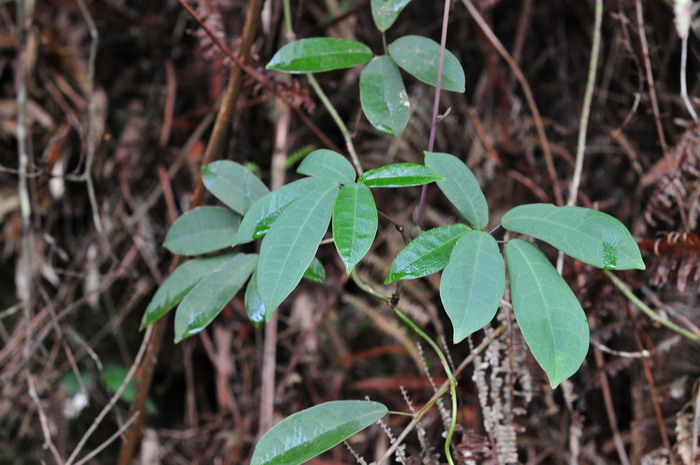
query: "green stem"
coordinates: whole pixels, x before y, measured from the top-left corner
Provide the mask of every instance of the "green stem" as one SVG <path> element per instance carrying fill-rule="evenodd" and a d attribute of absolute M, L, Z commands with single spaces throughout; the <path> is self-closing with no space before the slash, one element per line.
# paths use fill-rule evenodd
<path fill-rule="evenodd" d="M 389 302 L 389 297 L 382 294 L 376 291 L 363 281 L 361 280 L 356 271 L 356 269 L 353 269 L 350 275 L 352 279 L 359 288 L 364 292 L 384 302 Z"/>
<path fill-rule="evenodd" d="M 290 4 L 290 0 L 283 0 L 283 12 L 285 28 L 288 35 L 294 34 L 293 30 L 291 10 Z"/>

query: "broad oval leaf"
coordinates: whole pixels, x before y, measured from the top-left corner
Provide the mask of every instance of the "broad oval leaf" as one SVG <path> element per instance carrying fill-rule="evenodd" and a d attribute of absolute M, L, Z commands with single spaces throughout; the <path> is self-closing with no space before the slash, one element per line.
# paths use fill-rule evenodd
<path fill-rule="evenodd" d="M 364 172 L 358 179 L 358 181 L 370 187 L 402 187 L 417 186 L 444 179 L 443 177 L 430 168 L 425 166 L 412 163 L 398 163 L 377 168 Z"/>
<path fill-rule="evenodd" d="M 176 343 L 199 332 L 207 327 L 242 287 L 253 271 L 258 258 L 256 254 L 239 254 L 226 264 L 213 273 L 201 280 L 186 296 L 176 310 L 174 326 Z"/>
<path fill-rule="evenodd" d="M 436 182 L 438 186 L 452 204 L 456 207 L 463 219 L 476 229 L 483 229 L 488 223 L 488 207 L 486 199 L 475 176 L 467 166 L 457 157 L 448 153 L 425 152 L 425 164 L 443 176 L 445 180 Z"/>
<path fill-rule="evenodd" d="M 360 78 L 360 94 L 361 104 L 364 114 L 373 126 L 382 133 L 396 137 L 401 136 L 408 122 L 410 114 L 410 102 L 399 70 L 390 57 L 380 56 L 373 59 L 362 71 Z"/>
<path fill-rule="evenodd" d="M 450 255 L 459 238 L 471 229 L 461 223 L 432 229 L 424 232 L 403 248 L 397 255 L 391 265 L 385 284 L 402 280 L 419 278 L 443 270 L 450 260 Z"/>
<path fill-rule="evenodd" d="M 303 275 L 303 279 L 313 282 L 321 284 L 325 283 L 326 277 L 325 270 L 322 264 L 318 258 L 314 258 L 306 270 Z"/>
<path fill-rule="evenodd" d="M 489 323 L 496 313 L 505 290 L 505 266 L 497 242 L 491 235 L 481 231 L 470 231 L 463 235 L 453 248 L 449 261 L 442 274 L 440 285 L 440 294 L 443 305 L 452 323 L 454 331 L 453 340 L 457 343 Z"/>
<path fill-rule="evenodd" d="M 333 208 L 339 189 L 338 184 L 328 180 L 320 179 L 321 185 L 303 195 L 286 208 L 272 226 L 262 243 L 258 268 L 258 288 L 263 299 L 268 318 L 277 307 L 297 286 L 314 257 L 330 221 Z"/>
<path fill-rule="evenodd" d="M 542 252 L 533 245 L 523 240 L 513 239 L 506 246 L 506 258 L 509 270 L 511 293 L 514 315 L 521 329 L 524 338 L 535 358 L 547 375 L 553 388 L 572 375 L 578 370 L 586 356 L 589 345 L 589 329 L 584 311 L 571 289 Z"/>
<path fill-rule="evenodd" d="M 257 285 L 257 267 L 253 272 L 247 286 L 244 298 L 244 302 L 247 315 L 256 328 L 260 326 L 265 320 L 265 313 L 266 315 L 265 307 L 259 292 Z"/>
<path fill-rule="evenodd" d="M 304 158 L 297 170 L 298 173 L 332 180 L 342 184 L 351 183 L 355 181 L 355 171 L 351 163 L 345 157 L 338 153 L 331 150 L 321 149 L 312 152 Z"/>
<path fill-rule="evenodd" d="M 165 238 L 164 245 L 169 251 L 181 255 L 197 255 L 211 252 L 233 246 L 240 223 L 241 217 L 227 208 L 206 206 L 188 211 L 179 217 L 170 228 Z"/>
<path fill-rule="evenodd" d="M 293 414 L 271 428 L 260 440 L 256 446 L 251 461 L 251 465 L 296 465 L 301 464 L 326 451 L 377 421 L 388 413 L 387 407 L 379 403 L 370 401 L 333 401 L 321 404 Z"/>
<path fill-rule="evenodd" d="M 428 38 L 409 34 L 398 39 L 388 46 L 388 53 L 398 66 L 421 81 L 436 87 L 437 82 L 440 48 L 440 44 Z M 449 51 L 445 49 L 441 89 L 462 93 L 465 91 L 465 73 L 457 58 Z"/>
<path fill-rule="evenodd" d="M 411 0 L 371 0 L 371 7 L 372 15 L 376 26 L 380 31 L 384 32 L 390 28 L 394 23 L 403 9 L 409 4 Z"/>
<path fill-rule="evenodd" d="M 502 217 L 502 226 L 511 231 L 529 235 L 548 243 L 575 259 L 599 268 L 620 270 L 631 269 L 646 269 L 639 248 L 628 230 L 619 220 L 605 213 L 581 207 L 556 207 L 550 204 L 532 204 L 515 207 Z"/>
<path fill-rule="evenodd" d="M 265 68 L 269 69 L 294 74 L 322 72 L 347 68 L 368 62 L 372 57 L 372 52 L 366 45 L 352 40 L 328 38 L 324 37 L 301 39 L 290 43 L 278 50 Z"/>
<path fill-rule="evenodd" d="M 378 216 L 375 201 L 368 186 L 358 183 L 344 185 L 337 197 L 334 208 L 332 222 L 333 236 L 337 251 L 346 267 L 346 271 L 349 275 L 353 268 L 368 252 L 375 238 L 378 226 Z"/>
<path fill-rule="evenodd" d="M 261 180 L 246 168 L 235 162 L 228 160 L 219 160 L 202 167 L 202 178 L 204 186 L 216 197 L 227 206 L 243 216 L 255 202 L 270 191 Z"/>
<path fill-rule="evenodd" d="M 172 274 L 166 279 L 158 289 L 149 303 L 141 321 L 140 330 L 158 320 L 179 303 L 197 283 L 210 274 L 214 272 L 233 259 L 238 254 L 227 254 L 219 256 L 190 260 L 176 268 Z"/>
<path fill-rule="evenodd" d="M 266 232 L 274 221 L 281 213 L 285 207 L 305 193 L 328 182 L 319 178 L 310 177 L 297 180 L 267 194 L 256 202 L 249 210 L 244 217 L 241 223 L 235 238 L 235 244 L 246 243 L 263 236 L 262 229 Z"/>

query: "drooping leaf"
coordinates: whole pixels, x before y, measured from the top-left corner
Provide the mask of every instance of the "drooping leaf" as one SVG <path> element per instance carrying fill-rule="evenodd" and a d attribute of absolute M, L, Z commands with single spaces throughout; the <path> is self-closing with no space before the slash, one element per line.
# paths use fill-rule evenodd
<path fill-rule="evenodd" d="M 198 255 L 224 249 L 233 245 L 241 221 L 241 217 L 227 208 L 206 206 L 196 208 L 185 213 L 176 220 L 170 228 L 165 238 L 164 245 L 169 251 L 181 255 Z"/>
<path fill-rule="evenodd" d="M 245 294 L 244 301 L 247 315 L 256 328 L 260 326 L 265 320 L 265 307 L 259 292 L 257 285 L 257 267 L 253 272 L 253 273 L 248 283 Z"/>
<path fill-rule="evenodd" d="M 269 69 L 293 74 L 322 72 L 347 68 L 368 62 L 372 57 L 372 52 L 367 46 L 359 42 L 351 40 L 328 38 L 324 37 L 302 39 L 289 43 L 277 51 L 266 67 Z"/>
<path fill-rule="evenodd" d="M 445 180 L 436 182 L 438 186 L 452 204 L 456 207 L 463 219 L 476 229 L 483 229 L 488 223 L 488 207 L 486 199 L 475 176 L 467 166 L 457 157 L 448 153 L 425 152 L 425 164 L 443 176 Z"/>
<path fill-rule="evenodd" d="M 496 241 L 491 235 L 480 231 L 469 231 L 460 238 L 452 250 L 449 261 L 442 274 L 440 285 L 441 300 L 454 328 L 454 342 L 458 343 L 490 322 L 496 313 L 505 290 L 505 266 Z"/>
<path fill-rule="evenodd" d="M 314 151 L 305 157 L 297 170 L 298 173 L 333 180 L 341 184 L 351 183 L 355 181 L 355 171 L 351 163 L 345 157 L 338 153 L 327 149 L 321 149 Z"/>
<path fill-rule="evenodd" d="M 228 160 L 219 160 L 202 167 L 202 178 L 204 186 L 215 196 L 227 206 L 243 216 L 255 202 L 270 191 L 261 180 L 250 171 L 238 163 Z"/>
<path fill-rule="evenodd" d="M 515 238 L 506 244 L 506 256 L 510 277 L 511 294 L 514 314 L 527 344 L 539 364 L 548 376 L 551 386 L 555 387 L 578 370 L 586 356 L 589 345 L 589 329 L 583 309 L 570 288 L 542 252 L 533 245 Z"/>
<path fill-rule="evenodd" d="M 430 168 L 425 166 L 411 163 L 397 163 L 373 169 L 365 172 L 358 178 L 358 182 L 362 183 L 370 187 L 403 187 L 423 185 L 431 182 L 444 179 L 443 177 Z"/>
<path fill-rule="evenodd" d="M 372 0 L 371 3 L 372 16 L 376 26 L 380 31 L 384 32 L 390 28 L 394 23 L 403 9 L 409 4 L 411 0 Z"/>
<path fill-rule="evenodd" d="M 310 177 L 308 178 L 303 178 L 283 186 L 276 190 L 270 192 L 256 202 L 249 210 L 244 217 L 241 223 L 235 238 L 235 244 L 239 244 L 249 242 L 257 238 L 256 233 L 261 237 L 265 234 L 260 235 L 262 230 L 266 232 L 274 221 L 281 213 L 283 208 L 303 194 L 327 182 L 319 178 Z"/>
<path fill-rule="evenodd" d="M 318 258 L 314 258 L 303 275 L 303 279 L 313 282 L 321 284 L 325 283 L 326 277 L 325 270 L 322 264 Z"/>
<path fill-rule="evenodd" d="M 409 99 L 399 70 L 390 57 L 386 56 L 380 56 L 373 59 L 362 71 L 360 77 L 360 94 L 361 104 L 364 114 L 373 126 L 382 133 L 396 137 L 401 136 L 409 120 L 410 108 Z"/>
<path fill-rule="evenodd" d="M 226 254 L 219 256 L 190 260 L 176 268 L 172 274 L 162 283 L 149 303 L 141 321 L 140 330 L 142 330 L 152 323 L 158 320 L 179 303 L 196 284 L 207 276 L 220 268 L 234 258 L 237 254 Z"/>
<path fill-rule="evenodd" d="M 451 251 L 461 236 L 471 229 L 461 223 L 436 228 L 426 231 L 413 240 L 400 251 L 392 262 L 385 284 L 402 280 L 419 278 L 440 271 L 449 263 Z"/>
<path fill-rule="evenodd" d="M 366 401 L 334 401 L 321 404 L 291 415 L 270 429 L 257 443 L 250 465 L 299 465 L 326 451 L 365 428 L 371 425 L 389 412 L 385 406 L 376 402 Z"/>
<path fill-rule="evenodd" d="M 398 66 L 421 81 L 433 86 L 437 85 L 438 68 L 439 62 L 440 44 L 428 38 L 414 35 L 407 35 L 396 40 L 387 47 L 390 56 Z M 449 51 L 445 49 L 441 89 L 462 93 L 465 91 L 465 75 L 461 65 L 456 57 Z"/>
<path fill-rule="evenodd" d="M 378 224 L 378 216 L 376 206 L 371 191 L 366 185 L 358 183 L 346 184 L 341 190 L 334 206 L 332 225 L 334 241 L 338 252 L 346 268 L 348 275 L 354 266 L 364 257 L 369 250 L 376 235 Z"/>
<path fill-rule="evenodd" d="M 336 182 L 318 178 L 323 183 L 318 187 L 304 194 L 285 209 L 271 228 L 262 243 L 258 268 L 258 287 L 267 312 L 266 316 L 267 320 L 276 308 L 297 286 L 314 257 L 325 232 L 328 227 L 339 188 Z"/>
<path fill-rule="evenodd" d="M 253 271 L 258 258 L 256 254 L 239 254 L 216 271 L 203 279 L 187 294 L 176 310 L 174 326 L 176 343 L 199 332 L 208 326 L 242 287 Z"/>
<path fill-rule="evenodd" d="M 602 212 L 580 207 L 556 207 L 550 204 L 532 204 L 515 207 L 502 217 L 502 226 L 511 231 L 526 234 L 549 243 L 575 259 L 599 268 L 620 270 L 631 269 L 645 270 L 645 266 L 636 242 L 627 229 L 619 220 Z"/>

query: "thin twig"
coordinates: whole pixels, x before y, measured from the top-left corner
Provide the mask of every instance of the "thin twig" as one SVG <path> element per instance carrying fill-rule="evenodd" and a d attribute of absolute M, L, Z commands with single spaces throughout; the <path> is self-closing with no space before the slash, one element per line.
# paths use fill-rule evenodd
<path fill-rule="evenodd" d="M 98 454 L 107 447 L 118 438 L 121 436 L 121 435 L 131 424 L 139 416 L 139 412 L 136 412 L 116 431 L 106 440 L 100 445 L 80 460 L 74 464 L 77 465 L 82 465 L 86 463 Z"/>
<path fill-rule="evenodd" d="M 60 465 L 64 464 L 63 458 L 61 456 L 52 439 L 48 421 L 40 400 L 31 374 L 27 371 L 28 392 L 30 397 L 34 403 L 38 413 L 44 439 L 45 447 L 49 448 L 57 464 Z"/>
<path fill-rule="evenodd" d="M 681 69 L 680 74 L 681 94 L 685 104 L 690 114 L 695 122 L 698 123 L 698 116 L 689 98 L 687 88 L 687 60 L 688 38 L 687 34 L 683 37 L 682 42 Z"/>

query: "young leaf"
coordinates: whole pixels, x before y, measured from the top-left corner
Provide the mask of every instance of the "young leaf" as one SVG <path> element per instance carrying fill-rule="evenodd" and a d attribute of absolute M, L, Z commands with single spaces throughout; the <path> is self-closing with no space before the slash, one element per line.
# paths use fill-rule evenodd
<path fill-rule="evenodd" d="M 437 85 L 440 45 L 431 39 L 414 35 L 407 35 L 396 40 L 387 47 L 390 56 L 398 66 L 421 81 L 433 86 Z M 465 75 L 461 65 L 456 57 L 449 51 L 445 49 L 441 89 L 462 93 L 465 91 Z"/>
<path fill-rule="evenodd" d="M 364 114 L 373 126 L 382 133 L 396 137 L 401 136 L 409 120 L 410 105 L 407 93 L 400 73 L 392 59 L 386 56 L 380 56 L 373 59 L 362 71 L 360 77 L 360 94 L 361 104 Z"/>
<path fill-rule="evenodd" d="M 321 404 L 293 414 L 270 429 L 260 440 L 256 446 L 250 465 L 299 465 L 326 451 L 365 428 L 371 425 L 389 412 L 384 405 L 370 401 L 333 401 Z"/>
<path fill-rule="evenodd" d="M 205 258 L 191 260 L 177 267 L 173 273 L 168 277 L 158 289 L 148 305 L 141 322 L 140 330 L 142 330 L 152 323 L 158 320 L 182 300 L 195 285 L 204 278 L 217 270 L 234 258 L 238 254 L 226 254 L 220 256 Z"/>
<path fill-rule="evenodd" d="M 384 32 L 392 26 L 401 12 L 408 4 L 412 0 L 371 0 L 371 8 L 373 19 L 377 28 L 382 32 Z"/>
<path fill-rule="evenodd" d="M 227 206 L 243 216 L 255 202 L 270 191 L 257 176 L 238 163 L 228 160 L 221 160 L 210 163 L 202 168 L 202 178 L 204 186 L 215 196 Z"/>
<path fill-rule="evenodd" d="M 425 152 L 425 165 L 445 177 L 445 181 L 438 181 L 437 185 L 452 204 L 456 207 L 463 219 L 476 229 L 483 229 L 488 223 L 488 207 L 486 199 L 477 180 L 469 168 L 456 156 L 447 153 Z"/>
<path fill-rule="evenodd" d="M 247 315 L 256 328 L 260 326 L 265 320 L 265 308 L 257 286 L 257 267 L 253 272 L 251 278 L 248 283 L 245 294 L 244 301 Z"/>
<path fill-rule="evenodd" d="M 337 197 L 333 212 L 332 225 L 333 235 L 336 248 L 346 267 L 346 271 L 349 275 L 353 268 L 368 252 L 376 235 L 378 224 L 378 217 L 375 203 L 370 188 L 363 184 L 353 183 L 344 186 Z"/>
<path fill-rule="evenodd" d="M 339 191 L 338 184 L 330 180 L 318 179 L 323 182 L 320 186 L 308 192 L 289 205 L 272 226 L 262 243 L 258 268 L 258 287 L 269 318 L 274 310 L 297 286 L 314 257 L 329 224 L 334 204 Z"/>
<path fill-rule="evenodd" d="M 502 217 L 502 226 L 508 230 L 529 235 L 546 242 L 578 260 L 598 268 L 622 270 L 629 269 L 646 269 L 636 242 L 627 229 L 619 220 L 602 212 L 580 207 L 556 207 L 550 204 L 532 204 L 515 207 Z"/>
<path fill-rule="evenodd" d="M 505 290 L 505 266 L 496 241 L 491 235 L 480 231 L 470 231 L 463 235 L 458 241 L 452 251 L 449 261 L 442 274 L 440 285 L 441 300 L 454 328 L 453 343 L 458 343 L 490 322 L 496 313 Z"/>
<path fill-rule="evenodd" d="M 541 251 L 531 244 L 515 238 L 506 244 L 506 258 L 510 276 L 512 301 L 514 314 L 527 344 L 539 364 L 547 375 L 553 388 L 577 371 L 585 358 L 589 345 L 589 329 L 583 309 L 568 285 Z"/>
<path fill-rule="evenodd" d="M 281 213 L 284 208 L 303 194 L 326 183 L 323 179 L 310 177 L 312 178 L 303 178 L 288 184 L 276 190 L 270 192 L 256 202 L 249 210 L 244 217 L 241 223 L 235 238 L 235 244 L 239 244 L 249 242 L 257 238 L 256 233 L 261 237 L 265 234 L 260 232 L 263 228 L 266 232 L 274 221 Z"/>
<path fill-rule="evenodd" d="M 258 258 L 256 254 L 238 254 L 233 259 L 216 271 L 203 279 L 188 293 L 176 310 L 174 326 L 175 330 L 175 343 L 193 335 L 202 330 L 211 323 L 224 307 L 242 287 L 254 269 Z"/>
<path fill-rule="evenodd" d="M 279 49 L 265 68 L 292 74 L 323 72 L 351 67 L 368 62 L 372 57 L 372 52 L 367 46 L 357 41 L 342 39 L 327 38 L 323 37 L 302 39 L 290 43 Z"/>
<path fill-rule="evenodd" d="M 193 209 L 185 213 L 176 220 L 170 228 L 165 238 L 164 245 L 169 251 L 181 255 L 197 255 L 211 252 L 233 246 L 234 241 L 241 221 L 241 217 L 227 208 L 206 206 Z"/>
<path fill-rule="evenodd" d="M 355 171 L 351 163 L 345 157 L 338 153 L 327 149 L 321 149 L 314 151 L 305 157 L 297 170 L 298 173 L 332 180 L 342 184 L 351 183 L 355 181 Z"/>
<path fill-rule="evenodd" d="M 420 235 L 401 250 L 392 262 L 385 284 L 402 280 L 419 278 L 442 270 L 449 263 L 451 251 L 461 236 L 471 229 L 461 223 L 436 228 L 426 231 Z"/>
<path fill-rule="evenodd" d="M 314 258 L 303 275 L 303 279 L 313 282 L 321 284 L 325 283 L 326 277 L 324 268 L 322 264 L 318 258 Z"/>
<path fill-rule="evenodd" d="M 358 182 L 362 183 L 370 187 L 403 187 L 423 185 L 431 182 L 445 179 L 429 167 L 411 163 L 398 163 L 377 168 L 367 171 L 359 177 Z"/>

